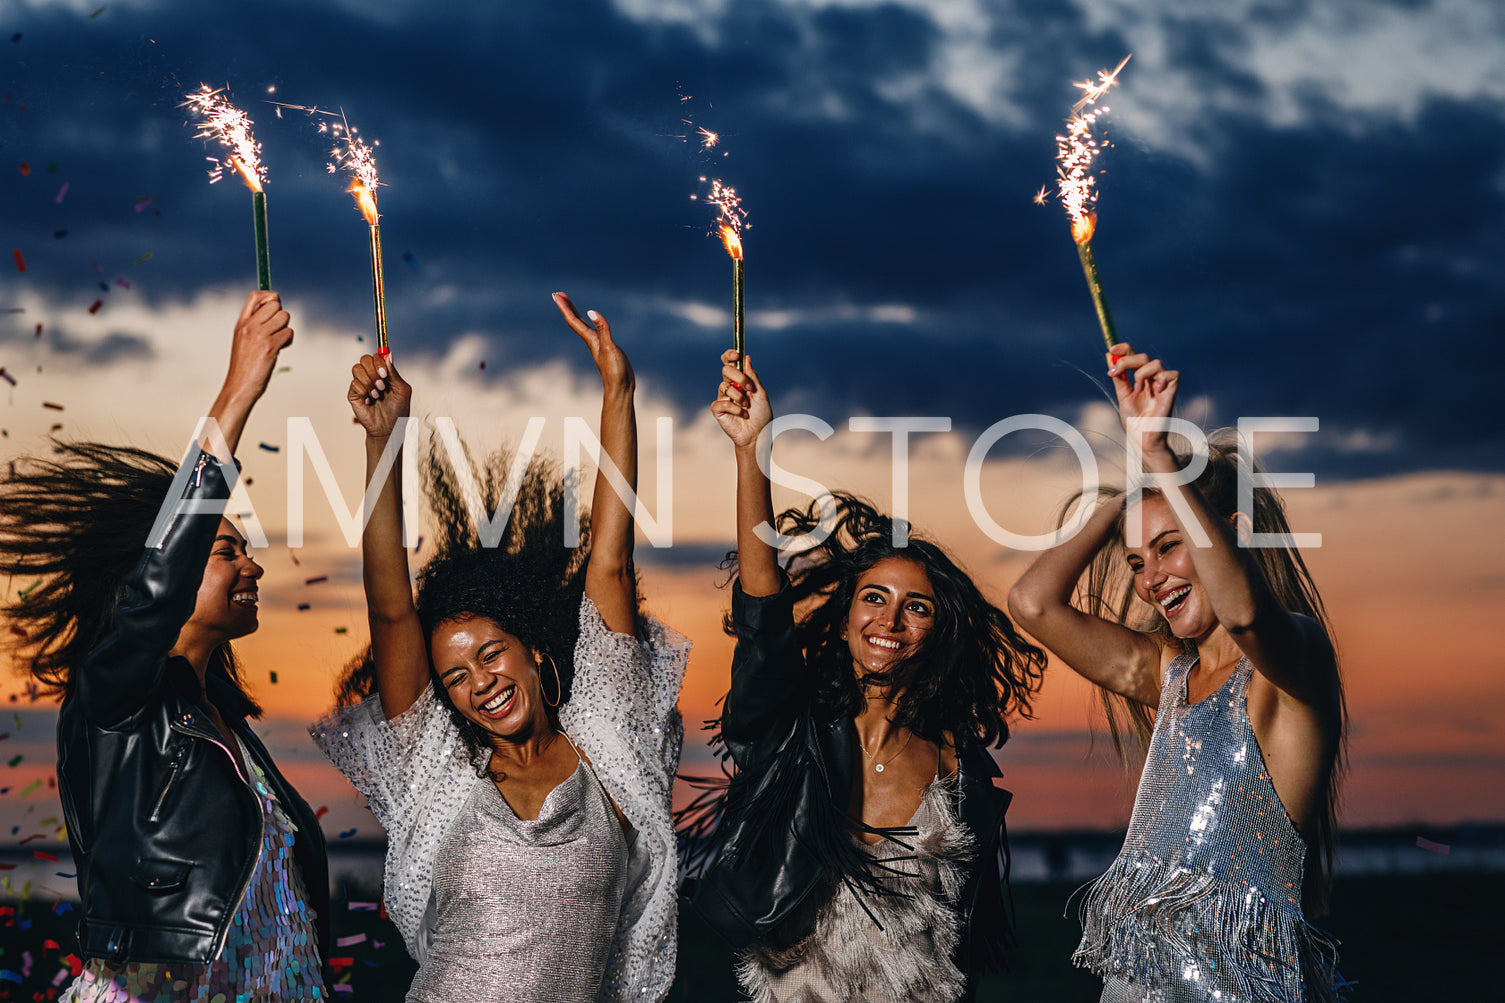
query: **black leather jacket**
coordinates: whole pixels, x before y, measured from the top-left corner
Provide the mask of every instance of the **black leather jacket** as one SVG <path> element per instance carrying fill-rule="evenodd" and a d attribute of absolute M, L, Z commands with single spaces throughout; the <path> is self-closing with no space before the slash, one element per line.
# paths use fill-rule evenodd
<path fill-rule="evenodd" d="M 262 844 L 262 816 L 257 797 L 239 775 L 239 767 L 205 709 L 197 676 L 188 661 L 167 654 L 191 612 L 219 523 L 218 516 L 186 515 L 177 517 L 159 549 L 147 549 L 129 578 L 108 634 L 72 672 L 58 722 L 59 785 L 82 902 L 79 936 L 82 955 L 116 962 L 209 963 L 217 957 L 252 874 Z M 210 672 L 207 695 L 261 769 L 298 830 L 293 848 L 316 919 L 323 958 L 328 944 L 328 875 L 323 834 L 312 810 L 277 771 L 267 751 L 244 721 L 249 706 L 233 683 Z M 218 464 L 200 465 L 184 494 L 187 499 L 229 497 Z"/>
<path fill-rule="evenodd" d="M 694 913 L 737 951 L 773 933 L 812 895 L 830 887 L 831 867 L 817 847 L 837 839 L 850 841 L 850 830 L 840 823 L 854 783 L 851 754 L 858 738 L 850 718 L 820 721 L 811 712 L 810 676 L 796 642 L 788 588 L 770 597 L 749 597 L 735 586 L 731 620 L 737 636 L 730 689 L 723 705 L 721 733 L 742 778 L 753 786 L 733 791 L 717 836 L 722 840 L 718 855 L 696 885 L 691 903 Z M 991 782 L 1002 773 L 986 751 L 975 746 L 959 755 L 960 819 L 972 832 L 979 848 L 960 899 L 966 921 L 954 960 L 971 982 L 979 973 L 1000 970 L 1011 924 L 1005 898 L 1007 843 L 1003 820 L 1012 795 Z M 779 820 L 771 827 L 762 815 L 772 805 Z"/>

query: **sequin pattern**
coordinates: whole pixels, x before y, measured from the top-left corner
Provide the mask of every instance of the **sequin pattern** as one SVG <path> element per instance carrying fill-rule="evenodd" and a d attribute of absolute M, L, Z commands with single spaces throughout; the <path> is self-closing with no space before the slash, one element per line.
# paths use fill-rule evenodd
<path fill-rule="evenodd" d="M 1167 667 L 1155 725 L 1123 850 L 1108 871 L 1093 883 L 1082 907 L 1084 934 L 1073 961 L 1105 978 L 1104 1003 L 1192 1003 L 1198 1001 L 1285 1003 L 1334 999 L 1335 941 L 1305 922 L 1300 905 L 1306 846 L 1287 816 L 1270 779 L 1248 717 L 1246 702 L 1253 665 L 1244 658 L 1218 690 L 1194 704 L 1186 702 L 1187 678 L 1197 659 L 1195 653 L 1179 656 Z"/>
<path fill-rule="evenodd" d="M 667 993 L 674 971 L 677 915 L 675 842 L 670 814 L 670 795 L 684 731 L 675 705 L 690 650 L 688 640 L 650 617 L 642 623 L 643 640 L 609 631 L 590 599 L 582 599 L 572 698 L 560 711 L 561 727 L 594 767 L 596 777 L 636 831 L 616 933 L 599 994 L 604 999 L 659 1000 Z M 362 794 L 388 835 L 384 893 L 387 910 L 416 960 L 425 962 L 437 912 L 432 907 L 435 854 L 475 787 L 476 775 L 450 718 L 429 687 L 408 711 L 387 722 L 376 697 L 339 710 L 310 728 L 316 743 Z"/>
<path fill-rule="evenodd" d="M 255 772 L 254 789 L 263 810 L 261 851 L 239 908 L 234 915 L 218 959 L 207 965 L 134 963 L 118 966 L 93 958 L 61 998 L 60 1003 L 166 1003 L 170 1001 L 194 1001 L 198 1003 L 252 1003 L 256 1001 L 327 1000 L 318 953 L 313 910 L 308 907 L 303 878 L 292 854 L 297 828 L 276 797 L 264 773 L 242 746 L 242 756 Z"/>

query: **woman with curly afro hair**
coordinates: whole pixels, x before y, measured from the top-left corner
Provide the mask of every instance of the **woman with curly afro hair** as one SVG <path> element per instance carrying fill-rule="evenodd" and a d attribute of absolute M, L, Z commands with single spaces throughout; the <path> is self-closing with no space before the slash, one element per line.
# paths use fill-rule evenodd
<path fill-rule="evenodd" d="M 419 967 L 407 1000 L 506 999 L 525 1001 L 659 1000 L 667 993 L 675 965 L 676 868 L 669 797 L 683 733 L 675 703 L 689 652 L 686 640 L 638 611 L 631 509 L 597 476 L 591 542 L 565 546 L 565 487 L 544 464 L 516 473 L 504 465 L 477 489 L 433 455 L 429 461 L 430 500 L 440 526 L 439 551 L 419 576 L 416 604 L 410 588 L 395 476 L 383 482 L 363 538 L 364 578 L 372 635 L 371 654 L 341 684 L 341 707 L 312 730 L 317 743 L 361 792 L 389 834 L 383 898 Z M 561 292 L 554 297 L 568 324 L 588 346 L 602 378 L 601 467 L 611 464 L 636 488 L 634 372 L 604 319 L 592 312 L 588 323 Z M 368 479 L 386 474 L 382 459 L 410 408 L 411 389 L 388 357 L 364 356 L 354 368 L 348 399 L 366 433 Z M 483 541 L 470 516 L 475 503 L 495 511 L 509 505 L 500 539 Z"/>
<path fill-rule="evenodd" d="M 1002 823 L 1010 796 L 991 782 L 1000 773 L 985 747 L 1005 743 L 1011 714 L 1027 715 L 1045 661 L 943 550 L 850 495 L 832 495 L 773 519 L 769 482 L 756 453 L 758 438 L 773 416 L 766 391 L 751 365 L 728 352 L 713 413 L 734 445 L 738 471 L 735 576 L 728 628 L 737 638 L 730 686 L 719 722 L 719 740 L 736 773 L 693 806 L 683 838 L 690 870 L 710 863 L 687 887 L 692 902 L 681 928 L 682 954 L 735 953 L 740 987 L 756 1001 L 958 1000 L 970 991 L 974 975 L 997 968 L 1009 928 L 999 860 L 1007 852 Z M 714 965 L 687 964 L 680 985 L 687 998 L 716 994 Z M 781 570 L 768 530 L 816 542 Z"/>

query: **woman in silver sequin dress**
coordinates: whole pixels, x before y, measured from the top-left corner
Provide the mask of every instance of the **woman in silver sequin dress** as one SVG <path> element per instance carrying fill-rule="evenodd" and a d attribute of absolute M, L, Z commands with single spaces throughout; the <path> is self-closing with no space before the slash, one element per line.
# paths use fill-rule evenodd
<path fill-rule="evenodd" d="M 695 883 L 691 919 L 683 925 L 684 975 L 676 991 L 686 999 L 719 999 L 711 956 L 736 952 L 741 986 L 758 1002 L 874 1001 L 952 1003 L 966 995 L 976 974 L 998 969 L 1008 929 L 999 862 L 1007 847 L 1001 827 L 1010 796 L 991 781 L 1000 773 L 985 748 L 1006 741 L 1010 713 L 1026 713 L 1045 660 L 940 548 L 851 496 L 837 495 L 774 519 L 768 479 L 756 446 L 773 413 L 753 365 L 727 352 L 712 412 L 734 445 L 737 467 L 737 546 L 730 626 L 737 636 L 731 683 L 719 723 L 721 740 L 737 774 L 711 794 L 687 839 L 714 859 Z M 765 533 L 774 525 L 797 553 L 793 538 L 824 529 L 784 572 Z"/>
<path fill-rule="evenodd" d="M 1171 452 L 1164 431 L 1176 397 L 1180 375 L 1122 343 L 1107 356 L 1122 418 L 1152 484 L 1137 501 L 1114 497 L 1101 504 L 1074 537 L 1041 555 L 1010 593 L 1010 608 L 1020 623 L 1077 672 L 1136 707 L 1146 759 L 1125 844 L 1116 862 L 1090 889 L 1082 908 L 1085 933 L 1074 960 L 1105 978 L 1104 1003 L 1166 1003 L 1331 1000 L 1339 993 L 1334 941 L 1305 922 L 1322 902 L 1333 835 L 1336 772 L 1340 766 L 1344 712 L 1337 662 L 1319 597 L 1291 540 L 1278 498 L 1265 488 L 1239 511 L 1240 484 L 1258 484 L 1258 474 L 1237 447 L 1214 445 L 1195 480 L 1176 474 L 1190 463 Z M 1115 602 L 1110 577 L 1113 565 L 1132 576 L 1132 586 Z M 1141 631 L 1127 627 L 1137 599 L 1153 618 Z M 1094 569 L 1083 589 L 1085 610 L 1072 605 L 1073 590 L 1090 565 Z"/>
<path fill-rule="evenodd" d="M 430 500 L 439 524 L 438 552 L 420 575 L 416 605 L 409 583 L 396 476 L 384 480 L 362 541 L 376 694 L 340 709 L 312 729 L 317 743 L 365 796 L 389 835 L 384 899 L 419 968 L 407 998 L 412 1001 L 468 999 L 532 1001 L 658 1000 L 667 992 L 675 963 L 675 860 L 669 797 L 683 733 L 675 706 L 689 648 L 683 637 L 640 615 L 632 558 L 633 514 L 606 479 L 609 465 L 636 489 L 636 438 L 633 370 L 601 317 L 584 321 L 562 293 L 556 305 L 590 350 L 604 383 L 600 437 L 603 453 L 588 546 L 565 547 L 565 487 L 547 466 L 526 459 L 477 486 L 464 459 L 455 470 L 437 450 L 429 459 Z M 382 476 L 402 437 L 412 391 L 389 359 L 364 357 L 354 369 L 349 400 L 367 435 L 368 478 Z M 484 524 L 505 493 L 507 509 L 479 529 L 471 500 L 480 500 Z"/>

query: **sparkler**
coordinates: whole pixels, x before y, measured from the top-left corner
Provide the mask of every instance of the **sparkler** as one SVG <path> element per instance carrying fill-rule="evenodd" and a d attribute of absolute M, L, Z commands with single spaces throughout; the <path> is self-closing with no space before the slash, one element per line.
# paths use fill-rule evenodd
<path fill-rule="evenodd" d="M 343 112 L 332 112 L 309 106 L 270 102 L 280 108 L 287 108 L 337 118 L 339 122 L 320 122 L 319 131 L 335 137 L 336 144 L 330 151 L 331 161 L 325 166 L 333 174 L 341 165 L 354 175 L 347 191 L 354 195 L 362 216 L 368 224 L 378 356 L 385 357 L 391 354 L 388 343 L 379 219 L 375 191 L 379 184 L 373 151 L 348 124 Z"/>
<path fill-rule="evenodd" d="M 713 179 L 711 192 L 704 201 L 718 208 L 719 233 L 728 255 L 732 258 L 734 290 L 733 299 L 733 332 L 734 350 L 738 353 L 737 367 L 740 372 L 744 369 L 744 260 L 740 231 L 746 216 L 746 211 L 740 207 L 741 199 L 733 188 L 724 185 L 720 179 Z"/>
<path fill-rule="evenodd" d="M 1071 223 L 1071 230 L 1106 345 L 1110 348 L 1118 341 L 1091 247 L 1097 219 L 1094 209 L 1096 198 L 1095 177 L 1090 171 L 1101 149 L 1091 130 L 1099 118 L 1110 110 L 1107 106 L 1095 107 L 1096 102 L 1117 82 L 1117 76 L 1131 57 L 1126 56 L 1115 69 L 1098 71 L 1098 80 L 1073 83 L 1084 92 L 1073 107 L 1065 135 L 1057 137 L 1058 155 L 1058 191 Z M 1092 105 L 1091 111 L 1082 111 Z"/>
<path fill-rule="evenodd" d="M 266 180 L 266 171 L 260 160 L 260 145 L 254 141 L 251 132 L 252 123 L 246 114 L 232 105 L 225 96 L 224 89 L 212 90 L 202 83 L 200 90 L 189 94 L 180 107 L 188 107 L 202 116 L 203 121 L 194 137 L 217 140 L 230 152 L 223 158 L 207 158 L 215 165 L 209 173 L 211 183 L 217 183 L 228 170 L 238 174 L 252 193 L 253 213 L 258 290 L 270 290 L 269 253 L 266 198 L 263 186 Z"/>

